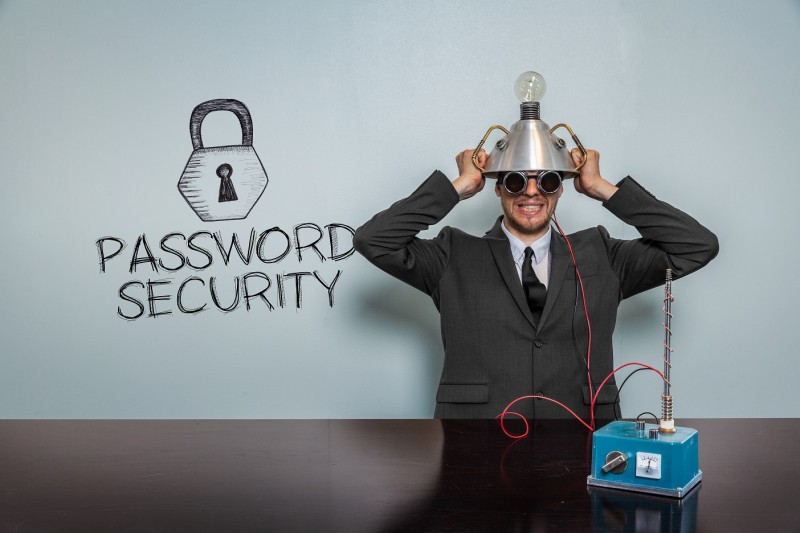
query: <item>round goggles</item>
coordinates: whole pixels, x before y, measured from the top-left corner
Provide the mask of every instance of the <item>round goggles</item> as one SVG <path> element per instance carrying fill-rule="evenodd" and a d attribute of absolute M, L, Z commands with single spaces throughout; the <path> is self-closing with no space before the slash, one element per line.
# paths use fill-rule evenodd
<path fill-rule="evenodd" d="M 535 178 L 537 182 L 538 189 L 547 194 L 555 194 L 560 188 L 562 184 L 562 179 L 561 174 L 555 171 L 547 170 L 539 173 L 538 175 L 529 177 L 526 172 L 520 171 L 514 171 L 506 173 L 501 180 L 502 183 L 507 192 L 513 195 L 518 195 L 523 193 L 527 188 L 528 180 Z"/>

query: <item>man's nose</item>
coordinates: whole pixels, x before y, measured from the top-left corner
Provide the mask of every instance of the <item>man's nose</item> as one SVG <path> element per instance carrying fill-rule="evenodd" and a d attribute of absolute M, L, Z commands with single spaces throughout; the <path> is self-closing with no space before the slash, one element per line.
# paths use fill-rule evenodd
<path fill-rule="evenodd" d="M 528 176 L 527 186 L 524 192 L 525 196 L 536 196 L 539 192 L 538 185 L 537 176 Z"/>

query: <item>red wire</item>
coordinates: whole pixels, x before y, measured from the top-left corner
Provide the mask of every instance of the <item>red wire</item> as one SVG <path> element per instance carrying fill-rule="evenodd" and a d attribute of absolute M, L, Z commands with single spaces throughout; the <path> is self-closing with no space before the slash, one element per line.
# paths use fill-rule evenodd
<path fill-rule="evenodd" d="M 548 397 L 540 395 L 527 395 L 518 398 L 509 403 L 503 411 L 498 417 L 502 430 L 509 438 L 521 439 L 528 435 L 529 431 L 529 424 L 527 420 L 524 416 L 517 412 L 509 411 L 512 405 L 522 400 L 529 399 L 543 399 L 557 404 L 566 410 L 589 430 L 593 430 L 593 428 L 580 418 L 577 414 L 564 404 L 558 401 Z M 525 423 L 525 430 L 522 434 L 514 435 L 508 432 L 505 427 L 505 415 L 517 415 Z"/>
<path fill-rule="evenodd" d="M 586 300 L 584 287 L 573 249 L 570 242 L 565 233 L 559 224 L 555 213 L 553 213 L 553 220 L 560 233 L 564 238 L 571 256 L 581 291 L 582 300 L 587 326 L 588 343 L 587 346 L 587 371 L 589 392 L 590 398 L 594 398 L 593 386 L 590 369 L 591 367 L 591 355 L 592 331 L 588 311 L 588 306 Z M 590 404 L 590 426 L 594 428 L 594 414 L 595 408 L 593 399 Z"/>
<path fill-rule="evenodd" d="M 591 349 L 592 333 L 584 287 L 577 264 L 576 258 L 570 242 L 565 233 L 560 226 L 554 212 L 553 220 L 558 230 L 564 238 L 574 265 L 581 292 L 582 300 L 587 326 L 588 339 L 586 363 L 590 398 L 590 420 L 588 424 L 570 408 L 558 401 L 542 395 L 530 395 L 522 396 L 514 400 L 496 417 L 499 421 L 501 428 L 505 435 L 511 438 L 518 439 L 526 437 L 529 432 L 529 424 L 525 416 L 517 412 L 509 411 L 512 405 L 522 400 L 529 399 L 543 399 L 559 405 L 566 410 L 590 431 L 595 431 L 595 412 L 596 402 L 600 392 L 611 377 L 622 368 L 633 365 L 637 365 L 655 371 L 660 377 L 666 381 L 664 374 L 652 366 L 638 362 L 630 362 L 620 365 L 607 375 L 595 391 L 593 389 L 590 367 L 591 367 Z M 514 415 L 522 419 L 525 426 L 524 432 L 518 435 L 510 434 L 505 427 L 505 415 Z"/>
<path fill-rule="evenodd" d="M 529 433 L 529 424 L 525 416 L 517 412 L 509 410 L 514 404 L 522 400 L 529 399 L 541 399 L 549 401 L 558 405 L 566 410 L 590 431 L 595 431 L 595 427 L 593 418 L 589 425 L 572 410 L 564 404 L 558 401 L 548 397 L 540 395 L 526 395 L 518 398 L 509 403 L 506 408 L 495 418 L 499 420 L 501 428 L 505 435 L 511 438 L 518 439 L 526 437 Z M 600 392 L 611 377 L 620 370 L 628 366 L 635 365 L 643 367 L 656 372 L 663 380 L 665 377 L 661 371 L 647 364 L 639 362 L 628 362 L 619 366 L 606 376 L 591 399 L 590 405 L 590 409 L 593 409 Z M 505 419 L 506 415 L 514 415 L 519 417 L 523 422 L 525 426 L 524 432 L 518 435 L 512 434 L 505 428 Z"/>

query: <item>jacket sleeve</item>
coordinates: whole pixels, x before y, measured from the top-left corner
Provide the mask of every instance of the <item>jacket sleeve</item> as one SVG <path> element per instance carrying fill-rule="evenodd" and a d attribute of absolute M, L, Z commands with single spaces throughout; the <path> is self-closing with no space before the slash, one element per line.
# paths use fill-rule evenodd
<path fill-rule="evenodd" d="M 436 288 L 448 261 L 450 228 L 443 229 L 436 238 L 429 240 L 417 238 L 418 233 L 437 223 L 445 217 L 459 201 L 458 194 L 446 176 L 436 170 L 421 186 L 408 197 L 395 203 L 387 209 L 377 214 L 373 218 L 357 229 L 354 238 L 354 248 L 373 264 L 395 277 L 430 295 Z"/>
<path fill-rule="evenodd" d="M 668 204 L 657 199 L 629 176 L 619 183 L 619 190 L 603 205 L 622 221 L 635 227 L 641 235 L 642 239 L 626 240 L 613 239 L 603 230 L 609 257 L 620 281 L 623 299 L 664 283 L 666 269 L 670 268 L 675 279 L 688 275 L 706 265 L 718 254 L 719 246 L 717 237 L 693 218 Z"/>

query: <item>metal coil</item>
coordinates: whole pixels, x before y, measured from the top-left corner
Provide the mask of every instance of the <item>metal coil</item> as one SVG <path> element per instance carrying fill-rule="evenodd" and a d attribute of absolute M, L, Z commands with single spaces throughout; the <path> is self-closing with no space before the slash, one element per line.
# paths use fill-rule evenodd
<path fill-rule="evenodd" d="M 673 419 L 673 400 L 672 396 L 662 395 L 662 420 L 668 421 Z"/>
<path fill-rule="evenodd" d="M 672 273 L 671 269 L 666 269 L 666 280 L 664 288 L 664 304 L 663 308 L 664 314 L 664 322 L 663 324 L 664 330 L 664 390 L 663 394 L 668 397 L 671 393 L 671 354 L 673 350 L 671 347 L 671 340 L 672 332 L 671 328 L 672 314 L 672 302 L 674 298 L 672 294 Z"/>

